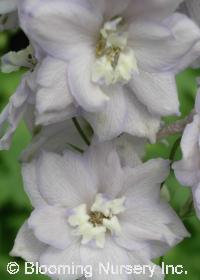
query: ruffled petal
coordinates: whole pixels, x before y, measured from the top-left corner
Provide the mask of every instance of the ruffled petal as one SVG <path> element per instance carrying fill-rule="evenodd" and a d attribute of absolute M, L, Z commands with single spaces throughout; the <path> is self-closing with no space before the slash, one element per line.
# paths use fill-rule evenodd
<path fill-rule="evenodd" d="M 1 134 L 0 143 L 0 150 L 8 150 L 10 146 L 12 139 L 13 135 L 15 132 L 19 124 L 25 113 L 28 101 L 28 99 L 30 95 L 30 91 L 27 85 L 27 78 L 30 76 L 25 76 L 21 83 L 16 92 L 10 99 L 8 104 L 3 111 L 0 116 L 0 130 Z"/>
<path fill-rule="evenodd" d="M 199 149 L 199 145 L 198 140 L 199 142 L 200 126 L 200 117 L 199 115 L 195 115 L 197 116 L 194 116 L 194 119 L 192 123 L 187 125 L 184 131 L 181 142 L 181 149 L 183 153 L 183 157 L 185 158 L 189 158 L 197 154 Z"/>
<path fill-rule="evenodd" d="M 59 204 L 65 207 L 73 208 L 81 204 L 86 203 L 90 201 L 94 198 L 96 182 L 95 182 L 93 177 L 90 173 L 86 163 L 83 158 L 80 154 L 68 151 L 62 156 L 52 153 L 44 152 L 40 157 L 37 166 L 39 189 L 43 197 L 51 204 L 55 205 Z"/>
<path fill-rule="evenodd" d="M 70 245 L 66 250 L 59 250 L 51 247 L 44 251 L 41 257 L 40 258 L 40 265 L 44 265 L 47 267 L 51 267 L 53 263 L 53 265 L 58 267 L 64 265 L 62 266 L 67 266 L 71 267 L 73 263 L 73 267 L 77 267 L 81 265 L 79 247 L 78 241 Z M 80 278 L 83 275 L 78 271 L 73 273 L 73 271 L 71 268 L 71 272 L 66 270 L 66 273 L 60 273 L 56 275 L 56 274 L 53 275 L 53 279 L 71 280 L 75 280 Z M 52 279 L 52 275 L 48 275 L 51 277 Z"/>
<path fill-rule="evenodd" d="M 20 257 L 29 262 L 37 262 L 39 259 L 41 255 L 47 247 L 47 245 L 41 242 L 35 237 L 33 232 L 29 227 L 27 222 L 23 224 L 23 225 L 20 229 L 15 240 L 15 243 L 10 255 L 14 257 Z"/>
<path fill-rule="evenodd" d="M 121 195 L 124 195 L 128 197 L 134 197 L 137 201 L 141 197 L 145 196 L 154 199 L 155 201 L 159 200 L 160 196 L 160 184 L 165 181 L 169 173 L 169 161 L 161 159 L 154 159 L 146 162 L 134 168 L 125 167 L 124 172 L 124 188 L 122 191 Z"/>
<path fill-rule="evenodd" d="M 123 131 L 126 119 L 127 112 L 125 111 L 127 110 L 125 97 L 124 95 L 123 88 L 119 86 L 114 86 L 116 87 L 110 87 L 104 90 L 109 98 L 110 98 L 102 112 L 95 113 L 90 113 L 84 112 L 84 116 L 88 121 L 91 125 L 97 138 L 100 142 L 113 139 L 114 138 L 121 134 Z"/>
<path fill-rule="evenodd" d="M 104 193 L 112 197 L 110 198 L 115 198 L 121 190 L 123 186 L 122 175 L 122 170 L 120 160 L 116 150 L 115 145 L 111 142 L 106 142 L 97 145 L 93 144 L 86 152 L 84 156 L 87 161 L 89 166 L 89 170 L 93 170 L 90 172 L 95 175 L 97 179 L 97 186 L 96 193 Z M 112 176 L 113 173 L 116 176 Z"/>
<path fill-rule="evenodd" d="M 85 48 L 85 52 L 82 50 L 83 55 L 73 59 L 69 65 L 68 72 L 68 80 L 71 93 L 80 107 L 84 108 L 87 112 L 94 112 L 102 110 L 105 106 L 109 100 L 109 96 L 106 95 L 97 84 L 93 83 L 91 79 L 91 73 L 93 64 L 95 60 L 94 55 L 92 49 L 86 50 Z"/>
<path fill-rule="evenodd" d="M 199 115 L 195 115 L 192 123 L 187 125 L 184 131 L 181 142 L 181 148 L 183 156 L 183 159 L 179 161 L 174 163 L 172 166 L 175 172 L 175 174 L 180 183 L 186 186 L 193 186 L 197 184 L 199 182 L 200 178 L 200 167 L 199 169 L 200 164 L 199 153 L 200 153 L 199 144 L 200 124 L 200 120 Z"/>
<path fill-rule="evenodd" d="M 140 101 L 142 103 L 147 107 L 149 111 L 156 115 L 163 116 L 175 114 L 180 114 L 179 109 L 179 103 L 178 96 L 174 74 L 168 73 L 149 73 L 141 71 L 139 75 L 133 77 L 130 83 L 131 88 L 137 97 Z"/>
<path fill-rule="evenodd" d="M 152 1 L 146 0 L 133 0 L 135 1 L 130 1 L 130 3 L 126 11 L 125 12 L 125 17 L 126 17 L 130 20 L 132 20 L 136 18 L 149 18 L 155 20 L 160 20 L 164 19 L 172 14 L 178 7 L 183 0 L 160 0 L 162 1 L 154 0 L 150 0 Z"/>
<path fill-rule="evenodd" d="M 175 175 L 178 181 L 184 186 L 189 186 L 191 187 L 197 184 L 200 180 L 200 171 L 199 166 L 200 162 L 199 157 L 199 152 L 191 158 L 183 159 L 173 164 L 172 167 L 174 169 Z"/>
<path fill-rule="evenodd" d="M 126 106 L 127 114 L 126 119 L 124 125 L 123 132 L 126 132 L 134 136 L 145 138 L 149 138 L 151 140 L 150 141 L 154 142 L 156 138 L 156 135 L 160 127 L 160 119 L 159 117 L 155 115 L 150 113 L 146 107 L 142 104 L 139 101 L 135 95 L 128 88 L 124 88 L 124 91 L 126 91 L 125 98 L 126 96 Z"/>
<path fill-rule="evenodd" d="M 95 13 L 91 10 L 91 6 L 87 0 L 74 0 L 76 1 L 63 0 L 53 1 L 49 0 L 41 2 L 40 0 L 24 0 L 20 6 L 19 12 L 21 25 L 25 32 L 30 35 L 31 39 L 43 48 L 47 52 L 56 58 L 67 59 L 76 56 L 80 53 L 80 49 L 84 46 L 90 46 L 96 39 L 95 35 L 97 30 L 100 28 L 102 20 L 100 14 Z"/>
<path fill-rule="evenodd" d="M 55 248 L 63 250 L 68 247 L 75 238 L 72 234 L 71 228 L 68 224 L 67 219 L 68 218 L 66 209 L 55 206 L 43 206 L 33 211 L 28 221 L 28 225 L 33 231 L 36 237 L 42 242 Z"/>
<path fill-rule="evenodd" d="M 134 50 L 137 61 L 139 67 L 145 71 L 150 72 L 160 72 L 177 71 L 180 67 L 180 61 L 184 59 L 185 55 L 187 57 L 187 61 L 189 63 L 188 54 L 193 52 L 193 48 L 200 40 L 200 30 L 194 22 L 184 15 L 179 14 L 175 14 L 168 18 L 162 23 L 158 23 L 142 20 L 134 22 L 130 28 L 129 32 L 130 40 L 130 44 Z M 193 61 L 190 61 L 191 64 Z"/>
<path fill-rule="evenodd" d="M 113 267 L 127 264 L 131 264 L 131 261 L 128 255 L 128 252 L 125 250 L 116 245 L 109 237 L 107 237 L 105 247 L 100 250 L 95 249 L 97 248 L 92 248 L 88 246 L 81 246 L 80 249 L 81 262 L 84 265 L 90 264 L 92 266 L 93 270 L 93 275 L 94 279 L 99 280 L 127 280 L 129 279 L 127 274 L 123 273 L 123 274 L 112 273 L 106 274 L 102 267 L 101 271 L 99 271 L 99 264 L 102 264 L 105 268 L 109 265 L 107 264 L 113 265 Z"/>
<path fill-rule="evenodd" d="M 131 261 L 131 264 L 136 266 L 143 267 L 148 266 L 148 268 L 149 269 L 145 270 L 145 273 L 141 275 L 142 274 L 134 274 L 134 279 L 137 280 L 146 280 L 150 279 L 155 280 L 164 280 L 165 276 L 160 266 L 156 265 L 153 263 L 151 261 L 148 257 L 145 256 L 145 252 L 143 251 L 139 251 L 141 252 L 130 252 L 128 254 Z M 151 268 L 151 273 L 150 271 Z"/>
<path fill-rule="evenodd" d="M 37 75 L 37 81 L 39 85 L 39 88 L 36 94 L 36 107 L 38 114 L 42 114 L 52 112 L 59 112 L 62 110 L 67 109 L 68 106 L 72 104 L 73 100 L 68 88 L 67 77 L 67 64 L 64 62 L 47 56 L 44 60 L 38 70 Z"/>
<path fill-rule="evenodd" d="M 106 20 L 109 20 L 115 16 L 123 14 L 128 6 L 128 5 L 130 2 L 130 0 L 122 0 L 124 1 L 118 0 L 89 0 L 91 4 L 93 7 L 94 11 L 98 11 L 103 15 Z"/>
<path fill-rule="evenodd" d="M 42 206 L 47 204 L 46 203 L 44 199 L 41 195 L 38 188 L 37 175 L 36 171 L 36 167 L 37 161 L 35 160 L 34 159 L 31 163 L 23 164 L 22 169 L 22 173 L 24 185 L 25 190 L 28 195 L 32 205 L 34 208 Z"/>

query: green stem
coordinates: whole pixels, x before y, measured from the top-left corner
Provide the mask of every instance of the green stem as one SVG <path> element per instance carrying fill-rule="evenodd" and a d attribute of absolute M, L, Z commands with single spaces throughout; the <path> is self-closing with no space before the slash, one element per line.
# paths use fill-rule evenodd
<path fill-rule="evenodd" d="M 72 120 L 78 132 L 82 138 L 83 140 L 86 144 L 86 145 L 90 146 L 90 142 L 86 135 L 85 134 L 78 121 L 77 118 L 73 117 L 75 118 L 72 118 Z"/>
<path fill-rule="evenodd" d="M 171 162 L 170 169 L 172 165 L 175 158 L 176 153 L 181 141 L 181 137 L 179 137 L 175 142 L 170 153 L 169 159 Z M 166 181 L 166 179 L 161 185 L 160 189 L 162 189 Z"/>
<path fill-rule="evenodd" d="M 184 220 L 191 217 L 195 215 L 194 207 L 193 202 L 193 198 L 191 194 L 190 196 L 186 202 L 185 204 L 180 211 L 180 214 L 179 215 L 182 220 Z"/>
<path fill-rule="evenodd" d="M 85 153 L 83 152 L 85 151 L 80 148 L 72 144 L 68 143 L 69 146 L 75 150 L 81 153 Z"/>
<path fill-rule="evenodd" d="M 172 148 L 169 158 L 169 159 L 173 164 L 173 162 L 175 158 L 176 153 L 181 141 L 181 137 L 179 137 L 175 142 Z"/>

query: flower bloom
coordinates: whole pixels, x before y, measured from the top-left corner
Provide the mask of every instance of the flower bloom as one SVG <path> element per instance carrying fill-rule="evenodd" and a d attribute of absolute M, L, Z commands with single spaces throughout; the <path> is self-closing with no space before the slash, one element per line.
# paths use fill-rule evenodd
<path fill-rule="evenodd" d="M 153 1 L 105 1 L 101 0 L 95 1 L 86 0 L 80 1 L 59 0 L 55 2 L 47 0 L 43 1 L 23 0 L 20 6 L 20 18 L 21 26 L 29 37 L 44 50 L 53 57 L 67 63 L 67 75 L 65 75 L 70 92 L 73 97 L 75 106 L 81 109 L 81 114 L 90 122 L 97 137 L 101 140 L 111 139 L 124 132 L 141 137 L 147 137 L 154 140 L 160 125 L 160 117 L 180 113 L 175 81 L 175 73 L 188 65 L 196 58 L 197 54 L 193 54 L 193 50 L 200 38 L 199 28 L 185 16 L 180 14 L 171 15 L 181 1 Z M 64 94 L 59 93 L 59 100 L 63 99 Z M 58 63 L 56 70 L 60 68 Z"/>
<path fill-rule="evenodd" d="M 55 122 L 59 121 L 58 127 L 63 127 L 63 121 L 72 117 L 76 114 L 76 110 L 72 102 L 72 98 L 69 93 L 67 85 L 64 79 L 66 64 L 62 62 L 62 66 L 57 73 L 54 70 L 52 74 L 52 66 L 53 67 L 60 63 L 56 60 L 45 55 L 45 54 L 39 47 L 30 45 L 25 49 L 18 52 L 10 52 L 4 55 L 1 59 L 1 70 L 5 73 L 10 73 L 18 70 L 22 67 L 27 69 L 28 71 L 23 77 L 19 87 L 10 99 L 8 104 L 0 115 L 0 129 L 2 133 L 0 141 L 0 149 L 9 149 L 13 135 L 21 119 L 24 118 L 29 126 L 30 130 L 34 130 L 37 126 L 48 126 L 48 131 Z M 61 101 L 57 96 L 59 92 L 63 92 L 63 97 Z M 7 123 L 7 130 L 3 129 Z M 46 68 L 48 68 L 48 72 L 46 72 Z M 55 134 L 53 130 L 51 134 Z M 48 76 L 49 72 L 51 75 Z"/>
<path fill-rule="evenodd" d="M 200 4 L 198 0 L 186 0 L 181 6 L 182 11 L 192 19 L 200 26 Z M 200 55 L 199 55 L 192 65 L 195 68 L 199 68 L 200 66 Z M 194 54 L 199 52 L 199 44 L 197 44 L 193 51 Z M 196 52 L 195 50 L 196 48 Z"/>
<path fill-rule="evenodd" d="M 200 140 L 199 142 L 200 136 L 200 93 L 198 93 L 196 101 L 196 114 L 194 117 L 193 122 L 187 125 L 183 134 L 181 142 L 181 148 L 183 156 L 182 160 L 179 161 L 173 164 L 173 168 L 176 176 L 180 183 L 185 186 L 189 186 L 192 188 L 194 203 L 197 213 L 197 214 L 200 219 Z"/>
<path fill-rule="evenodd" d="M 102 279 L 96 269 L 99 262 L 105 264 L 109 262 L 114 265 L 125 264 L 151 264 L 151 259 L 163 255 L 165 251 L 176 244 L 188 235 L 182 223 L 168 204 L 160 198 L 160 185 L 165 179 L 169 172 L 169 164 L 166 160 L 156 159 L 134 167 L 122 166 L 114 144 L 106 143 L 99 145 L 92 145 L 84 155 L 67 151 L 62 155 L 47 152 L 43 152 L 39 157 L 30 163 L 23 165 L 23 175 L 25 187 L 34 208 L 33 212 L 26 223 L 21 228 L 16 239 L 11 255 L 20 256 L 29 261 L 38 261 L 42 265 L 63 265 L 69 264 L 82 265 L 91 264 L 94 270 L 94 279 Z M 126 275 L 107 276 L 106 279 L 128 279 Z M 76 275 L 67 275 L 64 279 L 78 279 Z M 157 272 L 159 279 L 164 278 L 158 267 Z M 58 276 L 59 280 L 63 278 Z"/>

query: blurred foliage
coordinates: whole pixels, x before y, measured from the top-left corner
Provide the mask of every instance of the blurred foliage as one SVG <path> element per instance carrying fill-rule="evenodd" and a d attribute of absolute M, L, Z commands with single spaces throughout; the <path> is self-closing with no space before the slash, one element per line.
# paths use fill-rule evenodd
<path fill-rule="evenodd" d="M 24 264 L 22 260 L 16 259 L 21 267 L 21 272 L 16 275 L 9 275 L 6 271 L 6 266 L 8 262 L 16 260 L 8 256 L 12 247 L 18 230 L 30 213 L 31 207 L 27 197 L 23 189 L 22 180 L 20 172 L 20 165 L 18 159 L 22 150 L 24 149 L 30 140 L 30 136 L 23 121 L 14 136 L 12 147 L 10 151 L 0 151 L 0 279 L 5 280 L 27 280 L 25 279 L 35 280 L 46 279 L 46 277 L 33 275 L 27 276 L 23 275 L 23 268 Z M 180 279 L 185 280 L 200 280 L 200 222 L 194 217 L 183 220 L 192 237 L 187 239 L 175 248 L 172 249 L 164 258 L 165 264 L 183 265 L 184 269 L 188 271 L 188 275 L 169 275 L 165 278 L 168 280 Z M 186 116 L 193 108 L 197 89 L 196 82 L 196 77 L 200 76 L 200 71 L 190 69 L 177 76 L 177 82 L 181 107 L 180 109 L 181 113 L 180 119 Z M 170 202 L 178 214 L 191 193 L 189 189 L 179 185 L 174 176 L 172 171 L 166 183 L 170 192 L 171 200 Z M 18 72 L 13 74 L 0 74 L 0 111 L 8 101 L 9 97 L 14 91 L 20 81 L 22 73 Z M 171 150 L 178 136 L 175 136 L 154 145 L 148 145 L 145 160 L 154 157 L 158 157 L 169 158 Z M 25 47 L 27 43 L 26 39 L 20 40 L 23 36 L 13 33 L 0 33 L 0 53 L 1 55 L 10 49 L 19 49 L 23 46 Z M 179 118 L 179 117 L 171 117 L 164 120 L 167 124 Z M 174 159 L 181 159 L 181 153 L 179 148 Z"/>

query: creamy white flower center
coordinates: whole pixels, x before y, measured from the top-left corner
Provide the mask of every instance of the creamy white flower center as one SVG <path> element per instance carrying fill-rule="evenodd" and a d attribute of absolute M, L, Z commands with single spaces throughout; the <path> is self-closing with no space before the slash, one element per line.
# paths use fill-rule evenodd
<path fill-rule="evenodd" d="M 103 27 L 100 31 L 100 35 L 96 47 L 96 61 L 93 67 L 92 72 L 92 81 L 100 84 L 104 84 L 109 85 L 114 84 L 118 82 L 126 83 L 130 80 L 133 73 L 138 71 L 137 63 L 136 58 L 132 49 L 128 47 L 128 34 L 125 27 L 124 21 L 122 17 L 115 17 L 110 21 L 106 22 Z"/>
<path fill-rule="evenodd" d="M 124 205 L 125 201 L 125 197 L 120 198 L 112 200 L 108 199 L 105 195 L 101 194 L 97 194 L 94 203 L 88 211 L 86 204 L 82 204 L 75 208 L 70 210 L 70 214 L 68 219 L 68 223 L 76 229 L 73 232 L 74 235 L 82 237 L 81 244 L 92 244 L 92 241 L 98 248 L 104 248 L 106 232 L 108 231 L 115 236 L 119 236 L 121 232 L 121 227 L 117 215 L 125 211 L 125 207 Z"/>

